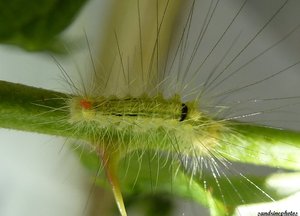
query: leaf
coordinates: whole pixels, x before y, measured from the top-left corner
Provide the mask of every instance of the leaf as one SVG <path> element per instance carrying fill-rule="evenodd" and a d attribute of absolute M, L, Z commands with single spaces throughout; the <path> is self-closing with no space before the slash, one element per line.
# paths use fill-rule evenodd
<path fill-rule="evenodd" d="M 60 47 L 61 42 L 57 35 L 70 25 L 79 11 L 87 0 L 28 0 L 30 1 L 22 0 L 12 0 L 8 1 L 4 0 L 0 0 L 0 43 L 13 44 L 19 46 L 29 51 L 47 50 L 58 51 L 63 51 Z"/>
<path fill-rule="evenodd" d="M 194 180 L 190 181 L 189 176 L 179 169 L 175 176 L 177 165 L 170 160 L 166 160 L 163 158 L 158 159 L 152 152 L 140 153 L 142 152 L 135 152 L 129 156 L 123 159 L 123 160 L 120 164 L 119 171 L 119 175 L 122 191 L 128 201 L 134 197 L 141 197 L 149 195 L 158 194 L 165 196 L 167 194 L 172 197 L 179 197 L 195 201 L 210 208 L 212 215 L 226 215 L 226 210 L 223 204 L 212 196 L 210 192 L 204 189 L 199 183 Z M 96 155 L 92 154 L 89 152 L 81 152 L 81 161 L 96 173 L 99 167 L 99 163 Z M 105 178 L 103 172 L 99 176 L 97 183 L 103 186 L 108 186 L 104 179 Z"/>
<path fill-rule="evenodd" d="M 164 155 L 156 156 L 151 152 L 136 152 L 123 159 L 119 168 L 119 175 L 122 191 L 124 193 L 126 200 L 135 200 L 134 203 L 142 197 L 153 196 L 155 197 L 160 196 L 180 197 L 188 200 L 192 200 L 204 206 L 208 207 L 212 216 L 227 215 L 232 215 L 237 207 L 241 205 L 271 201 L 270 197 L 277 200 L 286 196 L 282 194 L 277 193 L 276 188 L 269 187 L 265 184 L 268 180 L 268 176 L 257 176 L 251 175 L 245 176 L 241 175 L 225 176 L 219 176 L 217 182 L 212 172 L 205 171 L 202 178 L 196 177 L 191 178 L 189 174 L 185 172 L 181 169 L 177 170 L 178 166 L 175 162 L 168 159 Z M 81 159 L 84 164 L 96 172 L 99 166 L 98 158 L 90 153 L 84 152 L 81 155 Z M 109 186 L 105 181 L 105 177 L 102 173 L 96 182 L 100 185 Z"/>
<path fill-rule="evenodd" d="M 224 133 L 219 145 L 215 150 L 221 153 L 219 157 L 226 158 L 231 161 L 235 161 L 240 162 L 286 169 L 296 170 L 300 170 L 300 160 L 298 156 L 300 153 L 300 133 L 297 131 L 286 130 L 282 129 L 272 128 L 266 126 L 252 125 L 235 122 L 231 122 L 229 126 L 231 131 Z"/>

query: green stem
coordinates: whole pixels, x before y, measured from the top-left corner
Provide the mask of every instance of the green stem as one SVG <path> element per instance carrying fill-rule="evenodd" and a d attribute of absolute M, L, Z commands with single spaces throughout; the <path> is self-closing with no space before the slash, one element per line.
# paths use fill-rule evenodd
<path fill-rule="evenodd" d="M 66 106 L 66 101 L 70 95 L 52 91 L 23 85 L 0 81 L 0 127 L 60 136 L 77 138 L 78 139 L 90 140 L 89 131 L 83 130 L 76 130 L 68 121 L 69 111 Z M 300 132 L 270 128 L 262 126 L 239 124 L 234 123 L 228 126 L 232 129 L 224 133 L 221 138 L 220 145 L 217 146 L 219 152 L 222 152 L 222 157 L 225 157 L 231 161 L 237 161 L 247 163 L 293 169 L 300 169 Z"/>
<path fill-rule="evenodd" d="M 68 137 L 73 136 L 74 132 L 70 130 L 70 124 L 68 123 L 67 112 L 60 109 L 65 106 L 65 100 L 67 99 L 67 95 L 65 94 L 43 89 L 27 86 L 20 84 L 11 83 L 4 81 L 0 81 L 0 127 L 19 130 L 48 134 Z"/>

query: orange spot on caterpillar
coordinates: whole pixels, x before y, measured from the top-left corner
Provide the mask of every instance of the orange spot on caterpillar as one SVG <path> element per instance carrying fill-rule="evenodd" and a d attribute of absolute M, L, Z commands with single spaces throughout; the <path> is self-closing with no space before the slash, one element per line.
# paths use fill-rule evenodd
<path fill-rule="evenodd" d="M 88 110 L 92 108 L 92 103 L 90 101 L 83 99 L 81 99 L 80 102 L 81 107 L 86 110 Z"/>

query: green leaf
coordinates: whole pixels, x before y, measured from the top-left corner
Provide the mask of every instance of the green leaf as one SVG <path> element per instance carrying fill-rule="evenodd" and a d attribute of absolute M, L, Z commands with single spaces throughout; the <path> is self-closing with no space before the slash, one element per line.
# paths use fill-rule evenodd
<path fill-rule="evenodd" d="M 270 177 L 266 176 L 244 175 L 237 173 L 234 175 L 220 175 L 216 181 L 216 176 L 212 173 L 208 171 L 202 171 L 202 177 L 195 175 L 192 179 L 188 173 L 178 167 L 179 166 L 176 162 L 166 158 L 164 154 L 154 156 L 153 152 L 136 152 L 124 158 L 119 167 L 119 175 L 122 191 L 125 196 L 125 200 L 139 200 L 149 196 L 159 196 L 180 197 L 188 200 L 192 200 L 208 208 L 212 216 L 228 215 L 232 215 L 238 206 L 243 205 L 264 202 L 271 202 L 271 199 L 278 200 L 290 194 L 281 194 L 273 187 L 268 186 L 266 183 Z M 96 155 L 90 152 L 80 151 L 81 159 L 84 165 L 96 172 L 99 167 L 99 160 Z M 109 186 L 106 181 L 103 173 L 101 173 L 97 181 L 98 184 L 106 187 Z"/>
<path fill-rule="evenodd" d="M 4 0 L 0 0 L 0 43 L 13 44 L 19 46 L 27 50 L 32 51 L 42 50 L 63 51 L 60 47 L 61 44 L 58 37 L 59 33 L 60 33 L 71 24 L 78 12 L 87 0 L 28 0 L 30 1 L 22 0 L 12 0 L 8 1 Z"/>
<path fill-rule="evenodd" d="M 125 196 L 125 200 L 132 200 L 134 196 L 139 198 L 149 195 L 153 196 L 155 195 L 162 196 L 179 197 L 197 202 L 209 208 L 212 216 L 227 215 L 227 211 L 223 203 L 213 197 L 209 190 L 205 190 L 203 186 L 193 179 L 191 180 L 188 175 L 181 170 L 178 170 L 178 164 L 174 161 L 169 160 L 163 157 L 157 157 L 151 152 L 137 152 L 125 157 L 120 164 L 119 171 L 119 175 L 122 191 Z M 80 157 L 83 164 L 96 173 L 99 167 L 99 160 L 96 155 L 89 152 L 80 150 Z M 97 184 L 108 187 L 103 171 L 99 176 Z"/>
<path fill-rule="evenodd" d="M 217 146 L 216 150 L 220 153 L 219 157 L 229 159 L 227 160 L 259 165 L 296 170 L 300 170 L 300 148 L 300 134 L 298 131 L 294 131 L 281 129 L 266 127 L 267 126 L 252 125 L 235 122 L 231 122 L 231 125 L 229 125 L 230 131 L 223 134 L 223 136 L 220 140 L 220 145 Z"/>

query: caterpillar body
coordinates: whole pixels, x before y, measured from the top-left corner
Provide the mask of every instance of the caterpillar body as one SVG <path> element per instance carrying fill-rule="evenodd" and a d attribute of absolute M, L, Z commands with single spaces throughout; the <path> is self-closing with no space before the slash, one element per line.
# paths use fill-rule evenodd
<path fill-rule="evenodd" d="M 219 123 L 200 112 L 197 106 L 197 102 L 182 103 L 177 95 L 170 99 L 165 99 L 161 96 L 151 97 L 144 96 L 139 98 L 111 99 L 103 98 L 91 99 L 87 100 L 82 98 L 75 97 L 70 100 L 70 122 L 76 125 L 75 127 L 86 127 L 86 125 L 93 125 L 96 129 L 93 142 L 98 143 L 107 143 L 111 144 L 116 143 L 115 148 L 126 150 L 125 148 L 132 150 L 130 151 L 141 149 L 164 150 L 168 150 L 172 149 L 175 142 L 180 143 L 177 150 L 183 154 L 190 154 L 195 153 L 199 155 L 205 154 L 206 150 L 217 144 L 218 137 L 221 132 L 225 128 L 224 123 Z"/>

